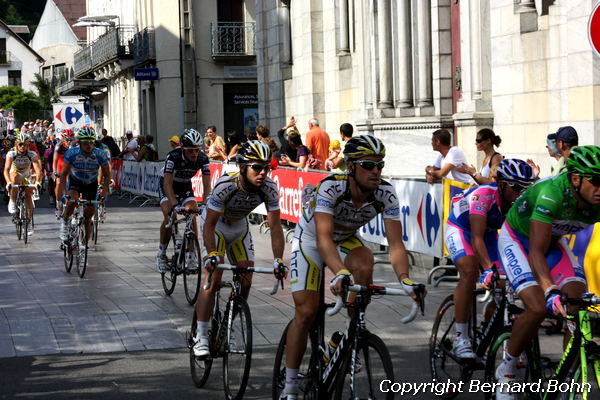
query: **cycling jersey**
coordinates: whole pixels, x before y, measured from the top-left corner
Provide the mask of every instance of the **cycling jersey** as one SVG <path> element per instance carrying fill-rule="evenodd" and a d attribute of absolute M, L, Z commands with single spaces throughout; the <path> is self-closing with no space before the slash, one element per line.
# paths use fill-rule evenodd
<path fill-rule="evenodd" d="M 556 240 L 562 236 L 580 231 L 593 224 L 600 221 L 600 206 L 589 206 L 583 209 L 578 209 L 578 201 L 574 193 L 567 173 L 565 172 L 557 176 L 544 179 L 529 187 L 517 200 L 508 213 L 506 220 L 509 226 L 524 237 L 529 237 L 531 219 L 552 225 L 552 237 Z"/>
<path fill-rule="evenodd" d="M 191 183 L 191 180 L 199 170 L 202 170 L 202 175 L 206 175 L 210 176 L 210 166 L 208 157 L 203 153 L 199 153 L 195 162 L 186 159 L 184 155 L 184 151 L 181 147 L 170 152 L 167 156 L 163 170 L 163 173 L 169 173 L 173 175 L 173 180 L 174 184 L 181 183 Z"/>
<path fill-rule="evenodd" d="M 64 162 L 71 166 L 70 176 L 85 184 L 88 184 L 98 180 L 98 168 L 108 164 L 108 158 L 103 150 L 94 147 L 89 155 L 85 155 L 81 149 L 81 147 L 74 147 L 66 151 L 64 155 Z"/>
<path fill-rule="evenodd" d="M 245 190 L 241 184 L 240 172 L 233 172 L 224 175 L 218 179 L 208 199 L 208 208 L 222 214 L 223 218 L 229 221 L 236 221 L 244 218 L 254 210 L 259 204 L 264 203 L 267 211 L 274 211 L 279 210 L 279 198 L 277 185 L 271 178 L 266 177 L 263 185 L 255 191 L 250 192 Z"/>
<path fill-rule="evenodd" d="M 31 167 L 32 162 L 39 157 L 37 153 L 31 150 L 29 150 L 24 154 L 19 153 L 17 150 L 11 150 L 6 155 L 7 159 L 12 157 L 12 162 L 11 167 L 9 172 L 11 173 L 16 172 L 21 174 L 29 172 Z"/>
<path fill-rule="evenodd" d="M 304 241 L 315 240 L 316 236 L 315 226 L 313 217 L 315 212 L 321 212 L 333 215 L 334 227 L 332 238 L 334 242 L 340 242 L 353 236 L 357 230 L 381 213 L 384 219 L 400 220 L 399 200 L 392 185 L 383 179 L 378 187 L 360 208 L 355 208 L 349 188 L 348 174 L 332 174 L 321 181 L 313 193 L 308 203 L 304 208 L 302 215 L 296 227 L 294 237 Z"/>

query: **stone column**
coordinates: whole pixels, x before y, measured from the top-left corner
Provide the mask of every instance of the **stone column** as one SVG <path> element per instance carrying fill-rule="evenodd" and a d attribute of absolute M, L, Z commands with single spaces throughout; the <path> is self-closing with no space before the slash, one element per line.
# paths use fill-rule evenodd
<path fill-rule="evenodd" d="M 348 4 L 348 0 L 339 0 L 339 8 L 338 8 L 340 28 L 339 31 L 338 54 L 350 54 L 349 41 L 349 21 Z"/>
<path fill-rule="evenodd" d="M 469 9 L 470 17 L 470 55 L 471 75 L 470 73 L 471 81 L 471 95 L 472 99 L 478 99 L 482 97 L 481 74 L 481 30 L 480 5 L 479 1 L 472 1 Z"/>
<path fill-rule="evenodd" d="M 432 79 L 432 57 L 431 34 L 431 0 L 415 0 L 417 7 L 417 31 L 418 77 L 418 96 L 417 107 L 433 106 Z"/>
<path fill-rule="evenodd" d="M 536 9 L 535 0 L 519 0 L 518 2 L 518 6 L 517 11 L 520 12 L 529 12 L 536 11 Z"/>
<path fill-rule="evenodd" d="M 280 21 L 282 52 L 280 59 L 281 62 L 286 63 L 291 63 L 291 37 L 290 14 L 290 10 L 289 5 L 284 2 L 280 2 L 279 17 Z"/>
<path fill-rule="evenodd" d="M 395 101 L 395 106 L 401 108 L 413 107 L 414 103 L 413 101 L 412 50 L 412 36 L 411 32 L 412 28 L 410 0 L 397 0 L 396 6 L 397 22 L 397 39 L 395 45 L 398 56 L 398 72 L 396 76 L 398 80 L 398 92 Z"/>
<path fill-rule="evenodd" d="M 379 95 L 378 108 L 392 108 L 392 69 L 391 46 L 391 13 L 390 0 L 377 0 L 377 22 L 378 44 L 378 50 L 379 60 L 378 64 L 379 72 Z"/>

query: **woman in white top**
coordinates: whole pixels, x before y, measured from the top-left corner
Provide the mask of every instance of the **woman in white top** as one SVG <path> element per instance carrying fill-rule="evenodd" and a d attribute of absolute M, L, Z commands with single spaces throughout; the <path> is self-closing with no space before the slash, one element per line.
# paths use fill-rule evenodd
<path fill-rule="evenodd" d="M 456 168 L 461 172 L 469 174 L 478 185 L 488 184 L 494 182 L 495 170 L 504 157 L 500 153 L 496 152 L 495 147 L 499 146 L 501 142 L 501 138 L 490 129 L 485 128 L 478 131 L 476 138 L 476 146 L 478 151 L 483 151 L 485 155 L 481 168 L 478 170 L 472 165 L 468 165 L 464 162 L 460 167 Z"/>

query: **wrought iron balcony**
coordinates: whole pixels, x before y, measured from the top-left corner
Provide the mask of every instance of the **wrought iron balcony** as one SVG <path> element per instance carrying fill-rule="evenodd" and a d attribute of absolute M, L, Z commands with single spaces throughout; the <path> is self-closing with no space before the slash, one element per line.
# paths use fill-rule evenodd
<path fill-rule="evenodd" d="M 0 51 L 0 65 L 7 65 L 11 64 L 12 54 L 11 52 L 5 51 Z"/>
<path fill-rule="evenodd" d="M 74 71 L 76 79 L 82 77 L 94 70 L 112 60 L 130 58 L 132 57 L 131 45 L 130 43 L 135 33 L 135 28 L 132 26 L 120 26 L 111 29 L 97 38 L 94 42 L 75 53 L 74 58 Z"/>
<path fill-rule="evenodd" d="M 211 40 L 212 56 L 214 60 L 248 59 L 256 57 L 255 44 L 255 23 L 235 22 L 213 22 L 211 25 Z"/>
<path fill-rule="evenodd" d="M 148 27 L 138 32 L 133 36 L 132 43 L 132 48 L 134 60 L 135 64 L 141 64 L 147 61 L 154 60 L 156 57 L 155 52 L 154 29 L 149 27 Z"/>

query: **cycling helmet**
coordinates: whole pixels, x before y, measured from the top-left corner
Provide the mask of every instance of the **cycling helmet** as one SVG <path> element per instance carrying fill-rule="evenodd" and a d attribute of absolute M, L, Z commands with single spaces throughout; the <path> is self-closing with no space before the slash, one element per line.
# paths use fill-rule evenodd
<path fill-rule="evenodd" d="M 586 146 L 581 146 L 573 147 L 567 160 L 567 170 L 571 173 L 576 173 L 585 176 L 600 176 L 600 146 L 588 145 Z"/>
<path fill-rule="evenodd" d="M 204 143 L 204 138 L 202 134 L 194 129 L 186 129 L 181 137 L 181 143 L 184 148 L 189 147 L 203 147 Z"/>
<path fill-rule="evenodd" d="M 501 180 L 506 181 L 529 185 L 534 182 L 536 177 L 532 167 L 526 162 L 520 159 L 505 159 L 500 162 L 496 172 L 496 177 Z"/>
<path fill-rule="evenodd" d="M 356 161 L 365 156 L 378 156 L 385 157 L 385 147 L 381 141 L 381 140 L 371 135 L 366 134 L 353 137 L 345 144 L 344 153 L 344 161 L 349 162 Z"/>
<path fill-rule="evenodd" d="M 88 125 L 84 126 L 77 132 L 76 136 L 78 140 L 82 140 L 95 141 L 96 139 L 96 134 L 94 128 Z"/>
<path fill-rule="evenodd" d="M 16 144 L 21 143 L 28 143 L 30 140 L 31 139 L 29 135 L 24 133 L 21 133 L 17 135 L 15 142 Z"/>
<path fill-rule="evenodd" d="M 242 144 L 237 153 L 236 157 L 236 161 L 241 164 L 256 162 L 260 162 L 269 163 L 272 159 L 272 155 L 270 147 L 265 143 L 261 141 L 257 140 L 252 140 L 246 142 Z"/>
<path fill-rule="evenodd" d="M 73 130 L 71 129 L 66 129 L 62 131 L 62 137 L 65 138 L 73 138 L 74 134 Z"/>

